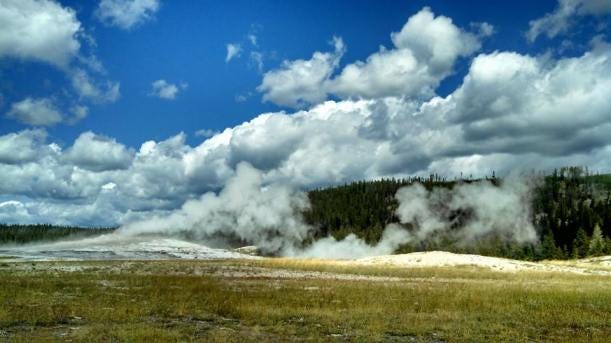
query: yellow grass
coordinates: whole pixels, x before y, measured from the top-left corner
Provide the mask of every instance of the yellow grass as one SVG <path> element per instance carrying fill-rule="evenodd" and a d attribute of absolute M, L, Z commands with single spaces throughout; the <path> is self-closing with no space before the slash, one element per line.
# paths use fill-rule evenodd
<path fill-rule="evenodd" d="M 306 340 L 313 341 L 408 341 L 487 342 L 494 341 L 607 342 L 611 340 L 611 277 L 553 273 L 501 273 L 468 267 L 403 269 L 370 266 L 366 267 L 309 260 L 267 259 L 258 261 L 228 261 L 70 262 L 4 263 L 0 267 L 0 340 L 23 341 L 71 340 L 76 341 L 218 341 L 253 342 Z"/>

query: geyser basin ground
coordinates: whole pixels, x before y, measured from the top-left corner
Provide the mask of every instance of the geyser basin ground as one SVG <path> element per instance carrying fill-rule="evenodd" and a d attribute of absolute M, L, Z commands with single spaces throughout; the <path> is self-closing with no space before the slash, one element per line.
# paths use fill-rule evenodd
<path fill-rule="evenodd" d="M 319 341 L 457 342 L 511 341 L 606 342 L 611 336 L 611 276 L 524 270 L 505 272 L 471 266 L 407 268 L 397 266 L 314 260 L 279 259 L 233 260 L 183 260 L 121 261 L 58 261 L 0 262 L 0 338 L 17 341 L 58 340 L 93 341 L 294 341 L 306 340 Z M 602 260 L 593 263 L 593 270 L 608 270 L 609 266 Z M 570 267 L 586 268 L 591 262 L 581 261 Z"/>
<path fill-rule="evenodd" d="M 214 249 L 202 244 L 169 237 L 139 236 L 127 236 L 116 234 L 109 234 L 95 237 L 83 239 L 5 247 L 0 246 L 0 256 L 11 257 L 18 259 L 29 260 L 124 260 L 132 259 L 147 260 L 170 259 L 200 259 L 204 260 L 223 259 L 247 259 L 256 257 L 224 249 Z"/>

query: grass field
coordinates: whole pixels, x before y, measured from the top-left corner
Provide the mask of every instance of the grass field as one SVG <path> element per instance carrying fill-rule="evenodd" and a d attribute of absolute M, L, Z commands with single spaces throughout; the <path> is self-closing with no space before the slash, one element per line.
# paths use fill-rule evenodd
<path fill-rule="evenodd" d="M 307 341 L 453 342 L 487 342 L 494 341 L 611 342 L 611 276 L 601 276 L 537 272 L 501 273 L 470 267 L 401 269 L 388 267 L 337 265 L 331 263 L 269 259 L 249 261 L 200 261 L 0 262 L 0 340 L 17 341 L 209 341 L 228 342 Z"/>

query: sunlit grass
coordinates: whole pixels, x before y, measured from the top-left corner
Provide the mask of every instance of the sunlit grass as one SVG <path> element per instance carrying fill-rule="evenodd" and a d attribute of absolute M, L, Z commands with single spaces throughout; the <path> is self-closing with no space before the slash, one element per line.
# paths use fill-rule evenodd
<path fill-rule="evenodd" d="M 15 341 L 72 339 L 86 341 L 283 341 L 302 340 L 327 341 L 473 341 L 577 341 L 606 342 L 611 338 L 611 277 L 552 273 L 499 273 L 473 268 L 425 268 L 408 269 L 339 265 L 323 261 L 269 259 L 257 261 L 200 262 L 196 261 L 114 262 L 86 262 L 8 263 L 0 269 L 0 333 Z M 374 279 L 362 281 L 303 277 L 267 277 L 260 270 L 320 272 L 348 275 L 364 275 L 399 278 L 392 281 Z M 254 271 L 238 277 L 225 270 Z"/>

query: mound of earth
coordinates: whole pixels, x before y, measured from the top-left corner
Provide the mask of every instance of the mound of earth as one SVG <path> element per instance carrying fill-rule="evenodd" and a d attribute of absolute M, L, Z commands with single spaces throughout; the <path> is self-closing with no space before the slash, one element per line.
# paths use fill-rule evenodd
<path fill-rule="evenodd" d="M 69 241 L 8 247 L 0 247 L 0 255 L 29 260 L 79 260 L 132 259 L 136 260 L 173 259 L 201 259 L 205 260 L 216 259 L 250 259 L 258 257 L 238 252 L 222 249 L 211 248 L 204 245 L 173 238 L 161 237 L 149 237 L 127 236 L 114 233 L 91 238 Z"/>
<path fill-rule="evenodd" d="M 573 273 L 592 274 L 611 275 L 611 269 L 604 268 L 611 260 L 611 256 L 608 256 L 572 262 L 555 263 L 556 261 L 535 262 L 521 261 L 503 258 L 466 254 L 459 254 L 441 251 L 432 251 L 428 252 L 418 252 L 406 254 L 388 255 L 363 258 L 354 261 L 354 263 L 365 265 L 369 265 L 403 267 L 441 267 L 468 266 L 488 268 L 493 270 L 509 272 L 528 271 L 573 272 Z"/>

